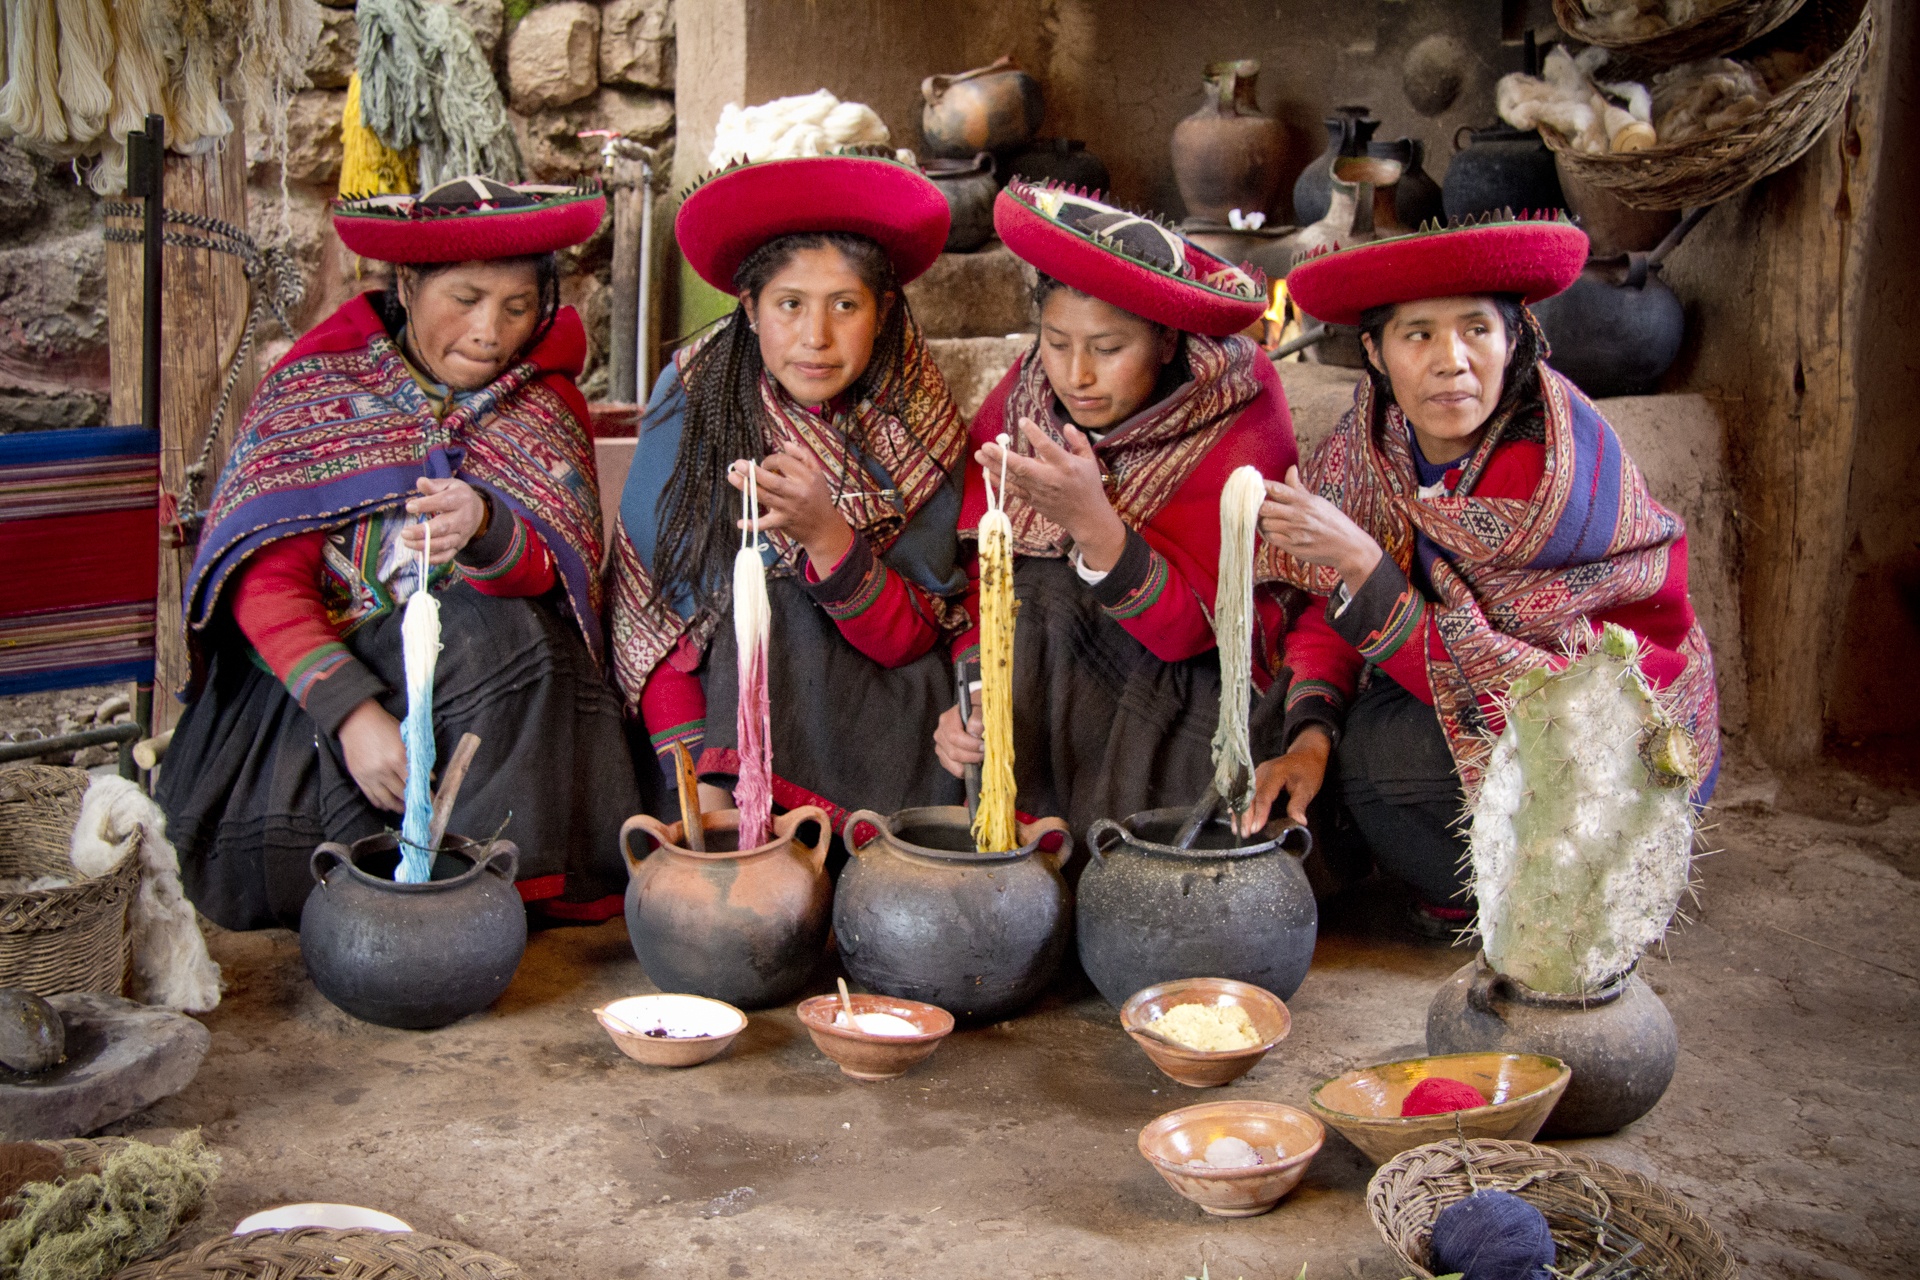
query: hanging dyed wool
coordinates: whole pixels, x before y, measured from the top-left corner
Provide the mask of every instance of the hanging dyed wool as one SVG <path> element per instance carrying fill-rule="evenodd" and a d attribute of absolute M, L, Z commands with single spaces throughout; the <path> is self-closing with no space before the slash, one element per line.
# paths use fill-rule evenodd
<path fill-rule="evenodd" d="M 403 659 L 408 698 L 407 712 L 402 728 L 408 767 L 402 830 L 402 861 L 394 877 L 401 883 L 425 883 L 430 877 L 434 852 L 427 846 L 432 817 L 431 776 L 436 758 L 432 716 L 435 667 L 441 644 L 439 607 L 430 590 L 431 529 L 424 521 L 421 527 L 426 531 L 418 564 L 418 582 L 405 607 L 402 619 Z"/>
<path fill-rule="evenodd" d="M 342 118 L 343 161 L 338 190 L 341 198 L 357 198 L 384 194 L 409 193 L 416 190 L 415 157 L 412 151 L 401 153 L 389 148 L 361 121 L 361 82 L 357 72 L 350 77 Z"/>
<path fill-rule="evenodd" d="M 998 437 L 1003 456 L 998 494 L 990 476 L 983 476 L 988 508 L 978 526 L 978 552 L 980 564 L 980 660 L 984 755 L 979 803 L 971 830 L 978 852 L 1007 852 L 1019 847 L 1016 805 L 1017 786 L 1014 773 L 1012 666 L 1015 628 L 1014 567 L 1011 524 L 1004 510 L 1006 452 L 1011 439 L 1004 433 Z"/>
<path fill-rule="evenodd" d="M 168 148 L 183 154 L 205 154 L 233 131 L 233 121 L 222 102 L 221 80 L 246 17 L 246 0 L 161 0 L 148 12 L 148 31 L 165 62 L 168 74 L 166 124 Z"/>
<path fill-rule="evenodd" d="M 734 567 L 733 617 L 737 650 L 738 693 L 736 731 L 739 762 L 734 801 L 739 814 L 738 849 L 751 849 L 770 839 L 772 794 L 770 707 L 767 679 L 770 632 L 770 607 L 759 535 L 754 529 L 761 515 L 755 466 L 745 461 L 738 464 L 747 477 L 742 510 L 748 522 Z"/>
<path fill-rule="evenodd" d="M 360 39 L 357 67 L 362 83 L 360 106 L 362 122 L 387 145 L 399 151 L 418 148 L 418 175 L 422 190 L 471 173 L 511 182 L 523 177 L 523 166 L 494 74 L 468 24 L 450 7 L 417 0 L 360 0 L 355 12 Z"/>
<path fill-rule="evenodd" d="M 28 149 L 43 154 L 58 154 L 69 138 L 66 111 L 59 98 L 58 26 L 53 8 L 43 0 L 5 0 L 7 59 L 7 81 L 0 89 L 0 128 Z"/>
<path fill-rule="evenodd" d="M 91 172 L 89 183 L 98 194 L 109 195 L 124 191 L 126 175 L 126 139 L 131 132 L 144 129 L 147 114 L 165 112 L 165 74 L 162 59 L 147 29 L 147 16 L 155 0 L 118 0 L 114 7 L 115 54 L 111 75 L 113 105 L 107 126 L 109 141 L 100 164 Z"/>
<path fill-rule="evenodd" d="M 1220 507 L 1221 539 L 1213 625 L 1221 674 L 1221 690 L 1217 726 L 1212 740 L 1213 788 L 1237 815 L 1250 805 L 1253 771 L 1250 738 L 1252 628 L 1254 619 L 1252 563 L 1256 544 L 1259 509 L 1265 496 L 1264 479 L 1256 468 L 1244 465 L 1233 472 L 1223 488 Z"/>
<path fill-rule="evenodd" d="M 58 91 L 67 114 L 69 144 L 78 150 L 103 134 L 114 105 L 109 78 L 115 55 L 114 33 L 104 0 L 56 0 L 59 29 L 59 66 Z"/>

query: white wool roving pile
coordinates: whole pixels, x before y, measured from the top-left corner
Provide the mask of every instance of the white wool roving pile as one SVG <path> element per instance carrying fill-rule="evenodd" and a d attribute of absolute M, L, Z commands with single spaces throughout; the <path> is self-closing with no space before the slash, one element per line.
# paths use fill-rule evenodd
<path fill-rule="evenodd" d="M 890 146 L 890 131 L 877 114 L 864 103 L 843 102 L 825 88 L 810 94 L 783 98 L 746 108 L 730 102 L 722 108 L 708 162 L 715 169 L 742 162 L 824 155 L 837 148 L 867 145 Z"/>
<path fill-rule="evenodd" d="M 1598 29 L 1615 38 L 1630 39 L 1647 37 L 1692 22 L 1725 5 L 1730 0 L 1584 0 L 1584 8 L 1596 21 Z"/>
<path fill-rule="evenodd" d="M 145 1003 L 200 1013 L 216 1008 L 220 999 L 220 966 L 209 957 L 192 905 L 183 896 L 176 852 L 165 836 L 165 814 L 135 783 L 117 777 L 94 778 L 85 794 L 69 853 L 76 870 L 88 878 L 105 874 L 121 862 L 138 835 L 141 863 L 140 887 L 128 913 L 134 997 Z"/>
<path fill-rule="evenodd" d="M 1651 96 L 1645 87 L 1634 82 L 1597 83 L 1592 75 L 1607 58 L 1607 50 L 1595 47 L 1584 50 L 1576 59 L 1556 46 L 1544 61 L 1541 78 L 1515 73 L 1502 77 L 1497 86 L 1497 105 L 1501 118 L 1517 129 L 1533 129 L 1546 125 L 1568 139 L 1577 151 L 1594 154 L 1643 150 L 1656 144 Z"/>

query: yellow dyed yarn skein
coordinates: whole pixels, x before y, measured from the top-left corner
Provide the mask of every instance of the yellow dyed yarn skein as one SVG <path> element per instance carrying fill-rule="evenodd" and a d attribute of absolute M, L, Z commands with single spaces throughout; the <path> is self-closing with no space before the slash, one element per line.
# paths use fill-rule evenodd
<path fill-rule="evenodd" d="M 971 830 L 978 852 L 1007 852 L 1019 847 L 1017 820 L 1012 713 L 1012 669 L 1016 606 L 1013 578 L 1012 532 L 1010 522 L 995 497 L 990 478 L 987 484 L 989 510 L 980 521 L 978 536 L 981 571 L 980 610 L 981 695 L 984 749 L 979 803 Z"/>
<path fill-rule="evenodd" d="M 385 194 L 410 193 L 416 189 L 415 151 L 397 152 L 387 146 L 362 123 L 360 107 L 361 82 L 357 72 L 350 78 L 342 119 L 343 160 L 339 191 L 343 199 Z"/>

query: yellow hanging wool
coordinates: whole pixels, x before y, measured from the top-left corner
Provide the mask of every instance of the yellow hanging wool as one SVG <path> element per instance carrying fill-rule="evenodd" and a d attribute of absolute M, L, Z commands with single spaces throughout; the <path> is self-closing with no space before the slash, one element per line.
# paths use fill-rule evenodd
<path fill-rule="evenodd" d="M 979 523 L 978 538 L 981 575 L 980 602 L 980 650 L 984 752 L 979 802 L 971 831 L 979 852 L 1007 852 L 1019 847 L 1014 769 L 1012 675 L 1016 605 L 1014 594 L 1011 524 L 989 478 L 986 483 L 988 510 Z M 1001 436 L 1003 450 L 1008 438 Z"/>
<path fill-rule="evenodd" d="M 404 153 L 393 151 L 362 123 L 360 108 L 361 80 L 356 72 L 350 78 L 342 120 L 343 160 L 339 192 L 344 199 L 384 194 L 410 193 L 415 190 L 415 152 L 411 147 Z"/>
<path fill-rule="evenodd" d="M 1244 812 L 1250 803 L 1253 766 L 1250 744 L 1251 668 L 1253 609 L 1252 563 L 1257 537 L 1259 510 L 1265 495 L 1264 478 L 1253 466 L 1242 466 L 1233 472 L 1223 488 L 1220 507 L 1221 541 L 1213 622 L 1221 674 L 1220 706 L 1212 747 L 1215 792 L 1237 813 Z"/>

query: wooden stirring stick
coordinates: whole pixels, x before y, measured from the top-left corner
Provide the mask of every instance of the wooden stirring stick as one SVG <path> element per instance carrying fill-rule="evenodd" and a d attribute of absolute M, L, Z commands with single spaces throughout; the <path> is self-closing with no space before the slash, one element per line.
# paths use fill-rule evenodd
<path fill-rule="evenodd" d="M 844 977 L 838 977 L 837 982 L 839 994 L 849 1029 L 858 1029 L 848 987 Z"/>
<path fill-rule="evenodd" d="M 438 851 L 450 821 L 455 800 L 481 741 L 478 735 L 469 732 L 463 734 L 442 776 L 441 784 L 432 801 L 432 812 L 427 839 L 429 851 Z"/>
<path fill-rule="evenodd" d="M 675 761 L 679 804 L 682 820 L 684 842 L 687 849 L 697 852 L 706 851 L 696 770 L 690 752 L 684 744 L 677 743 L 673 746 Z"/>

